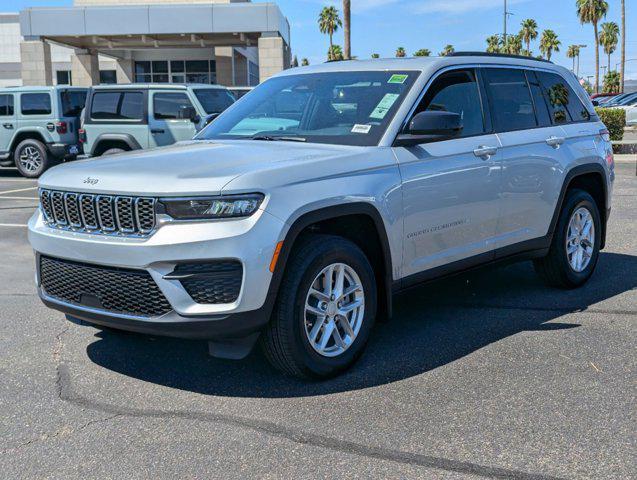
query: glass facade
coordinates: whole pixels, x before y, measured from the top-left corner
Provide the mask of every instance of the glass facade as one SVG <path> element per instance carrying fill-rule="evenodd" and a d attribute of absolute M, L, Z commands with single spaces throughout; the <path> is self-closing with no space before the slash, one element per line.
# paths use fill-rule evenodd
<path fill-rule="evenodd" d="M 135 61 L 135 82 L 140 83 L 197 83 L 212 84 L 216 83 L 216 64 L 215 60 L 169 60 L 164 61 Z"/>

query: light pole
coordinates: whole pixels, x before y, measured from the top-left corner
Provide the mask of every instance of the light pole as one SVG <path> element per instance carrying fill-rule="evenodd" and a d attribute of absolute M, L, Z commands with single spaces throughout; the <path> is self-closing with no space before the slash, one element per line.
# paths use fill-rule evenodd
<path fill-rule="evenodd" d="M 577 78 L 579 78 L 580 66 L 580 50 L 584 48 L 587 48 L 587 45 L 583 44 L 579 44 L 581 45 L 577 45 L 578 49 L 577 56 L 577 74 L 576 72 Z"/>

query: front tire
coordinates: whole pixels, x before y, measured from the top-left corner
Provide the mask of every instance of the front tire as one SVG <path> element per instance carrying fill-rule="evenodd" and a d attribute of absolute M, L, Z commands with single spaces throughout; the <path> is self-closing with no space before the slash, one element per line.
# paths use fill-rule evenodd
<path fill-rule="evenodd" d="M 37 178 L 45 172 L 52 164 L 48 151 L 43 143 L 34 139 L 26 139 L 19 143 L 16 148 L 14 154 L 14 163 L 21 175 L 27 178 Z"/>
<path fill-rule="evenodd" d="M 595 201 L 589 193 L 578 188 L 567 192 L 563 207 L 556 228 L 548 256 L 534 261 L 535 270 L 548 286 L 569 289 L 576 288 L 586 283 L 593 273 L 597 263 L 600 249 L 602 229 L 601 219 L 598 207 Z"/>
<path fill-rule="evenodd" d="M 279 290 L 279 294 L 272 318 L 261 337 L 261 345 L 266 357 L 274 367 L 290 375 L 305 378 L 327 378 L 335 375 L 351 366 L 362 354 L 375 320 L 377 304 L 377 291 L 374 273 L 369 261 L 358 246 L 343 238 L 326 235 L 313 235 L 302 240 L 291 256 Z"/>
<path fill-rule="evenodd" d="M 123 153 L 127 150 L 125 150 L 121 148 L 110 148 L 102 153 L 101 156 L 106 156 L 118 154 Z"/>

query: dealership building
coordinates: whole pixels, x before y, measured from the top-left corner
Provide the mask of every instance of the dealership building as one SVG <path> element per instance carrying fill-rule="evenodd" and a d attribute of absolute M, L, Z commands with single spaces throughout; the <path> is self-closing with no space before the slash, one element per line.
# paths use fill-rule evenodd
<path fill-rule="evenodd" d="M 216 83 L 228 86 L 252 86 L 290 66 L 290 23 L 275 3 L 253 3 L 248 0 L 75 0 L 72 7 L 28 8 L 16 13 L 0 13 L 0 86 L 65 84 L 85 86 L 107 83 L 151 82 L 156 83 Z"/>

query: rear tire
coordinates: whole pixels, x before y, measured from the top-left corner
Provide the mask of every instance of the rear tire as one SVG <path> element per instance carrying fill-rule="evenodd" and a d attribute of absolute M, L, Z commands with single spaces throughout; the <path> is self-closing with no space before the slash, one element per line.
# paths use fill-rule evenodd
<path fill-rule="evenodd" d="M 111 148 L 103 152 L 101 156 L 105 156 L 117 154 L 125 152 L 126 150 L 119 148 Z"/>
<path fill-rule="evenodd" d="M 547 285 L 559 288 L 570 289 L 578 287 L 586 283 L 593 273 L 597 263 L 600 249 L 602 229 L 601 218 L 597 204 L 588 192 L 576 188 L 567 192 L 559 218 L 548 255 L 543 258 L 534 260 L 535 270 Z"/>
<path fill-rule="evenodd" d="M 37 178 L 41 175 L 54 163 L 51 158 L 44 144 L 38 140 L 32 139 L 26 139 L 18 144 L 14 152 L 14 163 L 21 175 L 27 178 Z"/>
<path fill-rule="evenodd" d="M 351 366 L 363 352 L 375 319 L 377 304 L 377 292 L 374 273 L 369 261 L 358 246 L 344 238 L 327 235 L 313 235 L 301 240 L 289 259 L 271 320 L 260 338 L 261 346 L 269 362 L 276 368 L 289 375 L 305 378 L 327 378 L 335 375 Z"/>

